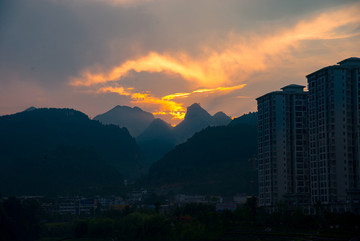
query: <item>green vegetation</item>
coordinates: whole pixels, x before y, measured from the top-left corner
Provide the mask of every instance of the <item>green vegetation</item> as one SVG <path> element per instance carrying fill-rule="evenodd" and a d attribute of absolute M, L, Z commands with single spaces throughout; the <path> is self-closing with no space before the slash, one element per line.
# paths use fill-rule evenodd
<path fill-rule="evenodd" d="M 111 210 L 90 218 L 74 218 L 65 222 L 44 222 L 39 203 L 30 199 L 21 201 L 15 198 L 0 201 L 0 240 L 15 241 L 33 241 L 37 240 L 46 241 L 60 240 L 81 241 L 108 241 L 112 240 L 133 241 L 168 241 L 185 241 L 192 240 L 196 241 L 227 240 L 324 240 L 330 239 L 339 240 L 348 240 L 353 237 L 360 235 L 360 216 L 351 213 L 335 214 L 325 212 L 320 215 L 305 215 L 299 210 L 285 210 L 268 214 L 262 209 L 257 207 L 257 198 L 249 198 L 245 204 L 240 206 L 233 212 L 229 211 L 215 212 L 213 205 L 197 204 L 188 204 L 182 207 L 174 207 L 166 210 L 162 209 L 149 210 L 144 208 L 128 207 L 122 210 Z"/>

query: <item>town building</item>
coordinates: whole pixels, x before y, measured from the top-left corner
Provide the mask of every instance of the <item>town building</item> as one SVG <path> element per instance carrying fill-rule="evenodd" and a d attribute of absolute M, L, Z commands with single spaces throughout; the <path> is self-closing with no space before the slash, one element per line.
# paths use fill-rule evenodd
<path fill-rule="evenodd" d="M 258 108 L 258 160 L 259 182 L 259 205 L 264 207 L 269 211 L 273 211 L 277 209 L 277 205 L 282 201 L 292 206 L 308 206 L 310 193 L 309 188 L 308 138 L 307 105 L 308 93 L 303 90 L 305 86 L 291 84 L 282 88 L 282 91 L 276 91 L 269 93 L 257 98 Z"/>
<path fill-rule="evenodd" d="M 58 198 L 57 200 L 57 204 L 58 210 L 56 211 L 60 214 L 81 215 L 87 215 L 94 214 L 94 210 L 95 210 L 97 206 L 95 199 L 89 198 L 83 198 L 78 197 L 74 198 Z"/>

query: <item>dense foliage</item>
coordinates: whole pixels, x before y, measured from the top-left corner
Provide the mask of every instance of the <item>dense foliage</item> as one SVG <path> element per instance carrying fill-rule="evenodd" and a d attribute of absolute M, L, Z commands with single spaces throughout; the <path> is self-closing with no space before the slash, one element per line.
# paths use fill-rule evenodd
<path fill-rule="evenodd" d="M 111 125 L 103 125 L 97 121 L 90 120 L 84 113 L 70 109 L 37 109 L 10 115 L 0 117 L 0 191 L 5 195 L 39 194 L 80 192 L 85 190 L 94 189 L 98 190 L 102 186 L 117 186 L 122 185 L 123 176 L 132 177 L 139 175 L 141 153 L 135 141 L 129 134 L 126 129 Z"/>
<path fill-rule="evenodd" d="M 14 197 L 11 197 L 6 200 L 2 201 L 0 198 L 0 240 L 13 241 L 29 241 L 38 239 L 40 236 L 40 224 L 39 220 L 40 208 L 39 203 L 31 199 L 25 200 L 22 202 Z"/>
<path fill-rule="evenodd" d="M 255 194 L 257 191 L 257 174 L 254 159 L 257 149 L 257 131 L 255 126 L 240 124 L 235 126 L 210 127 L 196 134 L 185 143 L 177 146 L 177 147 L 151 166 L 146 182 L 158 187 L 163 186 L 172 187 L 176 188 L 179 192 L 198 194 L 211 194 L 232 195 L 236 193 L 242 193 Z"/>
<path fill-rule="evenodd" d="M 44 217 L 38 202 L 31 199 L 19 200 L 15 198 L 10 198 L 6 200 L 0 200 L 0 240 L 14 241 L 53 240 L 63 240 L 78 241 L 82 240 L 105 241 L 115 240 L 130 241 L 186 241 L 191 240 L 195 241 L 220 240 L 349 240 L 354 237 L 359 236 L 360 216 L 351 213 L 335 214 L 324 211 L 314 215 L 305 215 L 299 210 L 283 208 L 276 212 L 269 214 L 257 206 L 257 198 L 249 198 L 245 204 L 239 206 L 234 212 L 228 211 L 216 212 L 213 205 L 197 204 L 188 204 L 184 206 L 152 210 L 136 207 L 127 207 L 122 210 L 110 210 L 92 217 L 74 217 L 70 220 L 64 221 L 60 215 L 57 222 L 44 222 Z"/>

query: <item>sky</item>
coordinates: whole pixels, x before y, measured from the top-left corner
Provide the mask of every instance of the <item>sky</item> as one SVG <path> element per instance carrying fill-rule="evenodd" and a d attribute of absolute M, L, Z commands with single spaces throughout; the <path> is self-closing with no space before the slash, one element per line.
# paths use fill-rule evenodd
<path fill-rule="evenodd" d="M 72 108 L 84 112 L 91 118 L 118 105 L 137 106 L 174 125 L 180 122 L 191 103 L 198 103 L 212 115 L 221 110 L 233 118 L 256 110 L 256 97 L 290 84 L 307 85 L 306 75 L 350 57 L 360 57 L 360 0 L 354 0 L 183 0 L 1 0 L 0 5 L 0 115 L 15 113 L 32 106 L 39 107 Z"/>

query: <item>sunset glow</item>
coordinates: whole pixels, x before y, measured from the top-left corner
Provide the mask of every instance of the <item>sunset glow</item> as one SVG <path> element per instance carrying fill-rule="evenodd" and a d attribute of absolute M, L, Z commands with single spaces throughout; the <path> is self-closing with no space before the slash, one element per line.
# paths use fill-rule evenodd
<path fill-rule="evenodd" d="M 152 115 L 159 116 L 171 116 L 171 120 L 180 120 L 184 119 L 186 111 L 184 107 L 184 103 L 181 102 L 181 100 L 195 94 L 209 93 L 216 94 L 223 94 L 220 92 L 228 92 L 244 88 L 246 84 L 236 86 L 228 87 L 220 87 L 212 89 L 198 89 L 188 93 L 176 93 L 164 96 L 159 98 L 152 95 L 150 91 L 148 91 L 145 93 L 132 93 L 128 91 L 135 90 L 132 88 L 127 88 L 128 92 L 122 87 L 103 87 L 98 90 L 97 93 L 116 93 L 120 95 L 127 96 L 131 97 L 131 103 L 144 107 L 151 107 L 157 109 Z M 179 100 L 174 101 L 178 98 Z"/>
<path fill-rule="evenodd" d="M 103 83 L 116 81 L 125 76 L 132 70 L 139 72 L 163 72 L 166 74 L 180 74 L 185 80 L 205 85 L 215 85 L 218 83 L 224 83 L 228 81 L 227 77 L 220 66 L 204 66 L 200 60 L 196 61 L 191 59 L 186 54 L 180 53 L 175 53 L 173 58 L 172 56 L 166 54 L 162 55 L 151 51 L 147 56 L 134 60 L 127 61 L 121 65 L 114 68 L 110 71 L 106 73 L 98 73 L 94 74 L 90 71 L 83 72 L 79 78 L 73 78 L 71 81 L 71 85 L 76 86 L 89 86 Z"/>
<path fill-rule="evenodd" d="M 183 119 L 185 114 L 184 101 L 193 95 L 202 93 L 211 94 L 222 92 L 229 92 L 241 89 L 245 86 L 244 82 L 251 74 L 265 70 L 287 56 L 292 51 L 301 48 L 300 42 L 306 40 L 314 40 L 348 38 L 360 33 L 357 27 L 360 23 L 360 8 L 352 6 L 315 15 L 307 20 L 303 20 L 286 29 L 279 29 L 270 34 L 265 35 L 250 33 L 246 36 L 233 33 L 229 34 L 226 40 L 221 43 L 222 48 L 214 49 L 207 45 L 202 46 L 202 54 L 198 56 L 193 56 L 185 52 L 172 52 L 160 53 L 152 51 L 143 56 L 127 60 L 108 71 L 96 72 L 90 68 L 85 70 L 78 76 L 70 79 L 70 84 L 75 87 L 99 88 L 98 93 L 114 92 L 131 98 L 131 103 L 146 107 L 152 106 L 154 115 L 164 116 L 171 115 L 172 119 Z M 190 92 L 179 92 L 155 98 L 150 89 L 145 93 L 136 93 L 133 88 L 117 87 L 105 87 L 117 83 L 125 77 L 132 78 L 128 76 L 131 71 L 153 73 L 161 73 L 167 76 L 179 75 L 195 89 Z M 226 88 L 222 85 L 231 85 Z"/>
<path fill-rule="evenodd" d="M 131 106 L 136 105 L 173 124 L 184 118 L 186 107 L 197 102 L 212 114 L 221 111 L 233 117 L 256 110 L 256 98 L 289 82 L 306 86 L 306 75 L 317 69 L 343 59 L 360 56 L 360 1 L 331 1 L 325 0 L 298 2 L 291 2 L 283 0 L 265 1 L 209 0 L 184 1 L 178 0 L 45 0 L 36 1 L 20 0 L 19 5 L 10 1 L 5 7 L 7 13 L 0 43 L 0 71 L 2 75 L 0 93 L 0 115 L 15 113 L 30 106 L 43 107 L 70 107 L 80 110 L 93 117 L 116 105 Z"/>
<path fill-rule="evenodd" d="M 187 53 L 183 52 L 175 52 L 163 53 L 151 52 L 144 56 L 127 61 L 107 71 L 96 73 L 90 69 L 83 71 L 80 76 L 71 78 L 70 84 L 74 86 L 89 86 L 111 82 L 115 82 L 128 75 L 129 71 L 154 73 L 155 72 L 160 72 L 167 75 L 178 74 L 187 81 L 194 84 L 194 86 L 205 86 L 211 88 L 215 88 L 220 85 L 243 81 L 252 73 L 269 68 L 268 58 L 278 58 L 287 54 L 290 48 L 298 48 L 299 41 L 319 39 L 333 39 L 350 37 L 359 34 L 358 25 L 360 22 L 360 10 L 358 6 L 320 14 L 307 21 L 301 21 L 291 28 L 284 30 L 279 30 L 274 34 L 265 36 L 250 34 L 246 37 L 234 34 L 231 34 L 226 42 L 222 43 L 224 47 L 219 51 L 215 51 L 209 46 L 203 46 L 203 55 L 197 57 L 191 56 Z M 338 30 L 343 26 L 343 30 Z"/>

